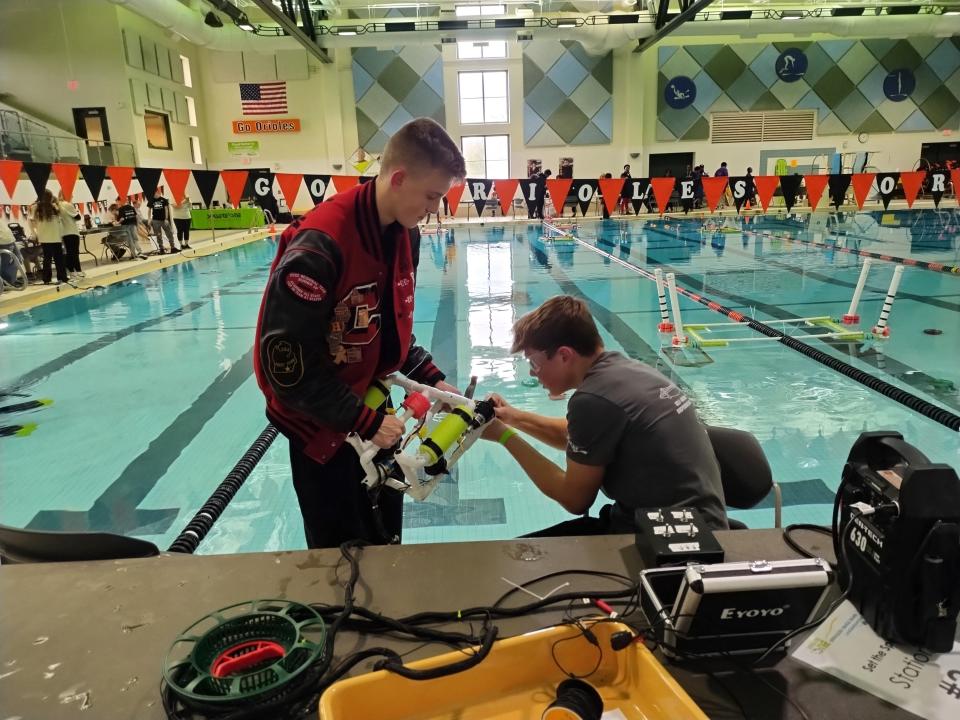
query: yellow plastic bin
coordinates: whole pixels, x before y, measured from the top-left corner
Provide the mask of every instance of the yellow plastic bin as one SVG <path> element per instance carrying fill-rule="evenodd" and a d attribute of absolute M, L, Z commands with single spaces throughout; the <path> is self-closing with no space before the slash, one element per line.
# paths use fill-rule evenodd
<path fill-rule="evenodd" d="M 330 687 L 321 698 L 319 713 L 321 720 L 355 720 L 362 718 L 389 720 L 537 720 L 556 697 L 556 686 L 567 677 L 557 663 L 570 673 L 583 675 L 598 667 L 586 680 L 596 688 L 604 701 L 604 712 L 619 710 L 629 720 L 708 720 L 706 716 L 643 644 L 636 641 L 620 652 L 610 649 L 610 635 L 630 628 L 617 623 L 605 622 L 590 626 L 599 641 L 599 648 L 589 643 L 575 626 L 556 627 L 498 641 L 485 660 L 469 670 L 447 677 L 423 681 L 409 680 L 388 671 L 378 671 L 343 680 Z M 464 660 L 463 653 L 453 652 L 409 664 L 414 669 L 428 669 Z"/>

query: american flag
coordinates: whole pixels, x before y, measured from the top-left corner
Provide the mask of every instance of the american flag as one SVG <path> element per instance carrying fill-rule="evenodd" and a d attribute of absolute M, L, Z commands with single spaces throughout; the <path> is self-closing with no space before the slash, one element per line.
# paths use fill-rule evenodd
<path fill-rule="evenodd" d="M 240 94 L 242 106 L 243 115 L 262 115 L 282 113 L 287 113 L 286 82 L 270 82 L 268 83 L 240 83 Z"/>

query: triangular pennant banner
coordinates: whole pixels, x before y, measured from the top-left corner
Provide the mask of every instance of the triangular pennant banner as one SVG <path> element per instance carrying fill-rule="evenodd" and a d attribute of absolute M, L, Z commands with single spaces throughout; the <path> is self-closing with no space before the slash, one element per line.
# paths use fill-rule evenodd
<path fill-rule="evenodd" d="M 99 165 L 81 165 L 79 169 L 82 176 L 94 201 L 99 200 L 99 196 L 102 188 L 106 172 L 106 167 Z"/>
<path fill-rule="evenodd" d="M 734 201 L 735 207 L 738 213 L 751 194 L 752 178 L 745 176 L 731 176 L 729 179 L 729 184 Z"/>
<path fill-rule="evenodd" d="M 333 175 L 332 180 L 337 192 L 343 192 L 359 184 L 360 180 L 358 176 L 337 175 Z"/>
<path fill-rule="evenodd" d="M 565 202 L 571 186 L 573 182 L 573 178 L 549 178 L 545 180 L 546 189 L 549 193 L 556 212 L 556 216 L 562 216 Z"/>
<path fill-rule="evenodd" d="M 243 193 L 249 172 L 245 170 L 225 170 L 220 173 L 230 202 L 235 208 L 239 206 L 240 202 L 243 197 Z"/>
<path fill-rule="evenodd" d="M 638 215 L 641 207 L 646 204 L 648 213 L 651 209 L 649 197 L 650 189 L 649 178 L 643 177 L 639 178 L 635 177 L 627 181 L 626 191 L 635 214 Z"/>
<path fill-rule="evenodd" d="M 13 160 L 0 160 L 0 179 L 6 189 L 8 195 L 12 201 L 23 163 L 21 161 Z"/>
<path fill-rule="evenodd" d="M 455 215 L 466 186 L 465 182 L 462 182 L 451 187 L 446 196 L 451 215 Z"/>
<path fill-rule="evenodd" d="M 494 180 L 494 187 L 498 196 L 503 216 L 507 215 L 512 205 L 514 196 L 516 192 L 519 183 L 519 179 L 503 179 L 499 180 Z"/>
<path fill-rule="evenodd" d="M 930 192 L 935 204 L 935 208 L 939 209 L 939 204 L 946 189 L 947 180 L 948 176 L 946 172 L 942 171 L 930 171 Z"/>
<path fill-rule="evenodd" d="M 897 171 L 892 173 L 879 173 L 876 175 L 878 191 L 880 195 L 885 210 L 888 209 L 890 202 L 895 191 L 900 174 Z"/>
<path fill-rule="evenodd" d="M 181 204 L 184 198 L 191 171 L 187 169 L 164 169 L 163 174 L 170 191 L 170 194 L 175 204 Z"/>
<path fill-rule="evenodd" d="M 858 209 L 862 210 L 875 178 L 875 173 L 859 173 L 852 176 L 852 183 L 855 197 Z"/>
<path fill-rule="evenodd" d="M 656 201 L 658 209 L 661 215 L 664 214 L 665 210 L 675 186 L 676 179 L 671 176 L 666 178 L 651 178 L 650 181 Z"/>
<path fill-rule="evenodd" d="M 277 173 L 275 177 L 288 208 L 292 211 L 296 202 L 300 189 L 303 178 L 303 175 L 298 173 Z"/>
<path fill-rule="evenodd" d="M 14 219 L 18 221 L 20 214 L 20 206 L 16 205 L 12 205 L 11 208 L 12 214 Z"/>
<path fill-rule="evenodd" d="M 954 196 L 959 205 L 960 203 L 960 169 L 951 170 L 950 177 L 953 188 Z"/>
<path fill-rule="evenodd" d="M 803 177 L 797 174 L 787 175 L 779 176 L 780 184 L 784 199 L 787 212 L 790 212 L 795 203 Z"/>
<path fill-rule="evenodd" d="M 125 203 L 129 192 L 129 188 L 134 170 L 132 167 L 120 166 L 109 166 L 106 171 L 114 185 L 121 204 Z"/>
<path fill-rule="evenodd" d="M 527 207 L 529 217 L 533 217 L 535 209 L 537 205 L 538 197 L 538 184 L 536 179 L 530 178 L 525 178 L 518 181 L 519 186 L 521 190 L 522 195 Z"/>
<path fill-rule="evenodd" d="M 804 182 L 807 193 L 808 201 L 811 211 L 815 211 L 818 205 L 829 179 L 828 175 L 805 175 Z"/>
<path fill-rule="evenodd" d="M 212 203 L 213 197 L 220 175 L 219 171 L 209 170 L 193 170 L 192 172 L 203 202 L 204 208 L 209 208 Z"/>
<path fill-rule="evenodd" d="M 594 197 L 598 186 L 598 180 L 582 179 L 574 179 L 571 190 L 577 201 L 577 205 L 580 209 L 584 217 Z"/>
<path fill-rule="evenodd" d="M 920 170 L 916 171 L 901 172 L 900 178 L 908 208 L 911 208 L 922 186 L 927 174 L 925 170 Z"/>
<path fill-rule="evenodd" d="M 156 189 L 160 180 L 162 169 L 156 168 L 136 167 L 135 172 L 136 178 L 140 185 L 143 196 L 149 201 L 153 199 L 156 193 Z"/>
<path fill-rule="evenodd" d="M 25 162 L 24 169 L 33 186 L 38 198 L 44 190 L 50 174 L 51 164 L 47 163 L 43 163 Z"/>
<path fill-rule="evenodd" d="M 482 216 L 488 198 L 489 198 L 493 183 L 492 180 L 477 178 L 467 178 L 466 182 L 469 188 L 471 199 L 474 205 L 478 215 Z"/>
<path fill-rule="evenodd" d="M 303 178 L 306 183 L 307 189 L 315 205 L 323 202 L 325 195 L 328 190 L 330 184 L 331 176 L 326 174 L 320 175 L 308 175 L 304 174 Z"/>
<path fill-rule="evenodd" d="M 845 201 L 847 192 L 851 183 L 851 175 L 847 174 L 831 174 L 828 181 L 830 201 L 838 210 Z"/>
<path fill-rule="evenodd" d="M 273 197 L 273 185 L 274 173 L 269 170 L 261 169 L 250 172 L 248 180 L 250 191 L 255 197 L 262 199 Z"/>
<path fill-rule="evenodd" d="M 620 198 L 621 191 L 624 185 L 625 178 L 601 178 L 598 182 L 603 201 L 608 214 L 613 214 Z"/>
<path fill-rule="evenodd" d="M 765 213 L 768 209 L 774 193 L 779 183 L 779 177 L 775 175 L 771 176 L 758 176 L 754 178 L 758 200 Z"/>
<path fill-rule="evenodd" d="M 718 205 L 728 181 L 728 178 L 724 176 L 716 177 L 702 177 L 704 193 L 708 208 L 712 211 L 716 211 Z"/>

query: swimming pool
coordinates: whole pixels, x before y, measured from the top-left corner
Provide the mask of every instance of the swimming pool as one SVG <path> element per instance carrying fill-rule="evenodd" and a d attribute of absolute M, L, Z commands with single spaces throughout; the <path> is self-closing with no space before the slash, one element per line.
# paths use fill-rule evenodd
<path fill-rule="evenodd" d="M 0 389 L 25 396 L 3 398 L 3 404 L 50 397 L 55 403 L 31 412 L 4 415 L 3 424 L 36 422 L 29 436 L 3 438 L 3 472 L 0 476 L 0 523 L 46 529 L 98 529 L 137 535 L 166 547 L 265 426 L 261 396 L 252 375 L 251 344 L 263 285 L 276 243 L 265 240 L 3 318 Z M 654 284 L 607 258 L 575 243 L 543 243 L 538 225 L 457 226 L 453 235 L 423 237 L 414 332 L 461 388 L 477 374 L 479 395 L 498 391 L 520 407 L 562 416 L 566 405 L 525 384 L 527 366 L 508 352 L 512 321 L 562 291 L 584 296 L 590 303 L 607 346 L 654 364 L 691 393 L 705 421 L 748 429 L 759 437 L 784 492 L 784 522 L 826 523 L 846 453 L 862 429 L 898 429 L 933 460 L 960 467 L 957 433 L 776 342 L 750 343 L 676 353 L 659 353 L 658 307 Z M 960 247 L 954 214 L 924 212 L 852 215 L 840 229 L 811 219 L 763 217 L 751 222 L 647 219 L 581 223 L 580 237 L 612 256 L 644 269 L 674 272 L 680 285 L 763 321 L 845 313 L 862 261 L 858 256 L 819 249 L 797 240 L 836 242 L 897 256 L 956 263 Z M 960 276 L 906 268 L 891 318 L 892 337 L 882 344 L 811 341 L 816 347 L 960 415 Z M 569 516 L 538 492 L 500 446 L 478 442 L 426 503 L 405 505 L 405 543 L 507 538 L 535 530 Z M 277 440 L 197 551 L 203 553 L 303 548 L 299 510 L 289 478 L 286 442 Z M 875 322 L 893 271 L 893 263 L 875 262 L 859 310 L 866 328 Z M 719 322 L 722 316 L 681 297 L 685 323 Z M 755 528 L 772 525 L 772 510 L 761 508 L 734 514 Z M 940 328 L 942 335 L 923 334 L 925 328 Z"/>

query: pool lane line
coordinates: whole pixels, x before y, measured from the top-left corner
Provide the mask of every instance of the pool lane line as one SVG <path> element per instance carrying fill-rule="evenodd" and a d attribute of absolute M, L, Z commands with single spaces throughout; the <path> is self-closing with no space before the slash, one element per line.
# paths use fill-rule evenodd
<path fill-rule="evenodd" d="M 960 416 L 920 398 L 877 377 L 869 374 L 767 325 L 677 285 L 677 292 L 739 323 L 745 323 L 754 330 L 766 336 L 775 338 L 781 343 L 887 397 L 955 431 L 960 431 Z M 620 259 L 578 238 L 575 241 L 587 249 L 611 260 L 648 279 L 656 281 L 653 274 L 633 264 Z"/>

